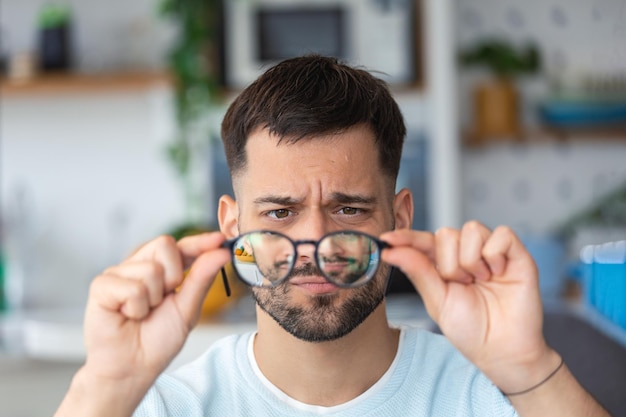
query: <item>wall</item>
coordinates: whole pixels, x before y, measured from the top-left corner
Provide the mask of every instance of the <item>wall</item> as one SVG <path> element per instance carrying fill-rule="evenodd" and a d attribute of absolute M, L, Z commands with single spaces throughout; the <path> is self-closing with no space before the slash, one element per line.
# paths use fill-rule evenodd
<path fill-rule="evenodd" d="M 149 88 L 141 91 L 84 92 L 53 95 L 28 95 L 21 97 L 2 97 L 2 111 L 0 115 L 3 232 L 14 292 L 19 293 L 20 277 L 24 277 L 24 302 L 26 306 L 49 307 L 82 305 L 89 281 L 106 266 L 116 262 L 132 248 L 149 238 L 167 231 L 183 217 L 182 197 L 177 179 L 165 157 L 165 146 L 172 136 L 173 126 L 170 91 L 162 88 Z M 86 0 L 57 2 L 70 6 L 73 14 L 72 34 L 75 70 L 88 73 L 107 72 L 127 69 L 146 70 L 163 68 L 165 55 L 175 32 L 171 26 L 157 15 L 159 0 L 108 1 Z M 1 53 L 5 57 L 24 52 L 35 53 L 37 48 L 36 15 L 46 0 L 0 0 Z"/>
<path fill-rule="evenodd" d="M 463 155 L 462 179 L 464 214 L 465 219 L 479 219 L 491 226 L 508 223 L 523 233 L 536 234 L 546 233 L 571 214 L 589 205 L 598 197 L 626 181 L 626 138 L 615 135 L 576 135 L 576 140 L 561 142 L 548 139 L 539 141 L 531 133 L 529 143 L 513 144 L 504 142 L 482 148 L 466 148 Z M 537 125 L 537 104 L 553 93 L 556 83 L 570 85 L 582 82 L 587 77 L 626 77 L 626 1 L 622 0 L 528 0 L 521 4 L 514 0 L 457 0 L 456 19 L 458 23 L 457 42 L 460 48 L 485 36 L 498 36 L 520 44 L 530 40 L 537 43 L 544 59 L 544 71 L 541 75 L 519 81 L 523 100 L 523 119 L 531 132 Z M 464 70 L 460 79 L 459 107 L 464 127 L 470 126 L 472 111 L 469 101 L 472 85 L 486 75 L 477 71 Z"/>
<path fill-rule="evenodd" d="M 169 45 L 175 33 L 172 27 L 163 19 L 159 18 L 157 11 L 160 0 L 109 0 L 105 2 L 96 0 L 62 0 L 54 3 L 69 5 L 73 13 L 72 36 L 74 45 L 75 67 L 81 71 L 96 72 L 124 68 L 152 69 L 161 67 Z M 0 33 L 2 37 L 2 54 L 7 55 L 25 52 L 34 52 L 37 47 L 37 14 L 43 4 L 51 3 L 47 0 L 0 0 Z"/>
<path fill-rule="evenodd" d="M 566 217 L 590 205 L 600 197 L 626 182 L 626 140 L 614 141 L 592 138 L 571 142 L 543 142 L 528 144 L 497 144 L 489 147 L 465 149 L 463 160 L 464 216 L 468 219 L 478 219 L 493 227 L 506 223 L 524 234 L 539 235 L 548 233 L 563 222 Z"/>
<path fill-rule="evenodd" d="M 165 232 L 184 216 L 179 184 L 165 156 L 165 146 L 172 136 L 171 102 L 169 89 L 149 88 L 144 91 L 89 93 L 3 97 L 0 115 L 1 159 L 1 187 L 4 234 L 10 273 L 25 276 L 26 304 L 32 306 L 80 305 L 84 300 L 89 281 L 106 266 L 118 261 L 134 247 L 149 238 Z"/>

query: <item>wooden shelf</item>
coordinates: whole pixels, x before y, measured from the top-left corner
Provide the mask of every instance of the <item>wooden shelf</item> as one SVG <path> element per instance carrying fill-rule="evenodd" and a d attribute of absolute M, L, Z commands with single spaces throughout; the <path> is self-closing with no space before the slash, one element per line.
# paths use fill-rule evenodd
<path fill-rule="evenodd" d="M 505 137 L 491 138 L 482 138 L 467 131 L 462 133 L 462 141 L 464 146 L 469 147 L 479 147 L 488 146 L 494 144 L 525 144 L 555 142 L 584 141 L 622 141 L 626 144 L 626 124 L 621 125 L 602 127 L 560 128 L 545 126 L 538 127 L 522 131 L 518 134 Z"/>
<path fill-rule="evenodd" d="M 4 97 L 13 97 L 54 94 L 76 94 L 117 91 L 130 91 L 147 89 L 159 84 L 172 85 L 172 77 L 165 71 L 143 72 L 133 71 L 125 71 L 113 73 L 62 73 L 41 75 L 31 79 L 23 80 L 13 80 L 5 78 L 0 79 L 0 94 Z"/>

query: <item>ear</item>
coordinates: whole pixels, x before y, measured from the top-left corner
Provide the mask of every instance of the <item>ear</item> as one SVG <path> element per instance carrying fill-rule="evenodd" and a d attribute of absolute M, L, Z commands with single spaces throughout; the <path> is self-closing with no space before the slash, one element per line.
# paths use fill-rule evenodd
<path fill-rule="evenodd" d="M 394 203 L 395 229 L 409 229 L 412 227 L 413 215 L 413 200 L 411 192 L 407 188 L 403 188 L 394 196 Z"/>
<path fill-rule="evenodd" d="M 222 195 L 219 200 L 218 207 L 218 218 L 220 230 L 229 240 L 239 235 L 238 224 L 238 206 L 236 201 L 228 195 Z"/>

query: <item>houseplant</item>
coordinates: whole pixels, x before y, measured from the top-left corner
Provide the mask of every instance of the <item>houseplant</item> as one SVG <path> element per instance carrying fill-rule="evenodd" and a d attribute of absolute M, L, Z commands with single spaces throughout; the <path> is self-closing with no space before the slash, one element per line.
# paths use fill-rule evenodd
<path fill-rule="evenodd" d="M 459 57 L 460 64 L 465 67 L 481 67 L 489 72 L 490 76 L 487 80 L 476 85 L 473 92 L 474 122 L 472 135 L 478 140 L 508 137 L 516 137 L 520 135 L 519 110 L 519 94 L 515 82 L 520 76 L 534 74 L 540 70 L 541 62 L 539 51 L 534 44 L 530 44 L 525 47 L 516 47 L 511 43 L 501 39 L 485 39 L 472 46 L 462 50 Z"/>
<path fill-rule="evenodd" d="M 186 213 L 183 223 L 175 228 L 177 237 L 209 227 L 206 217 L 206 195 L 207 191 L 206 183 L 210 175 L 208 171 L 209 163 L 210 144 L 212 139 L 212 122 L 211 117 L 221 100 L 219 77 L 218 35 L 221 18 L 221 0 L 162 0 L 160 7 L 160 14 L 173 23 L 177 31 L 177 35 L 168 55 L 167 67 L 174 79 L 175 106 L 177 129 L 176 134 L 166 151 L 174 169 L 180 179 L 184 193 Z"/>
<path fill-rule="evenodd" d="M 185 219 L 168 232 L 177 239 L 194 234 L 215 229 L 215 225 L 209 223 L 207 201 L 206 193 L 210 190 L 206 183 L 210 180 L 210 146 L 213 139 L 213 114 L 222 101 L 219 67 L 219 38 L 221 19 L 221 0 L 163 0 L 160 5 L 160 14 L 171 21 L 177 29 L 177 37 L 169 52 L 167 67 L 174 79 L 175 106 L 177 127 L 176 135 L 167 148 L 167 153 L 174 169 L 180 179 L 184 193 L 186 212 Z M 211 316 L 229 304 L 231 300 L 225 297 L 225 293 L 219 276 L 216 285 L 212 286 L 204 301 L 202 309 L 203 317 Z M 243 293 L 243 285 L 231 280 L 230 284 L 235 299 Z M 233 276 L 232 267 L 227 265 L 228 275 Z"/>
<path fill-rule="evenodd" d="M 69 7 L 53 4 L 45 4 L 40 9 L 37 17 L 38 35 L 38 50 L 39 66 L 43 72 L 58 71 L 66 71 L 70 69 L 72 64 L 71 19 L 71 13 Z"/>

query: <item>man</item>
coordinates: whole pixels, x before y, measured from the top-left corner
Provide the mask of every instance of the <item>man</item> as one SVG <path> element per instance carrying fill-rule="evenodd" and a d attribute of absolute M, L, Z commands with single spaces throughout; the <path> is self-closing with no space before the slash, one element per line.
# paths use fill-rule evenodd
<path fill-rule="evenodd" d="M 607 415 L 580 386 L 556 352 L 546 345 L 542 332 L 542 312 L 535 263 L 512 231 L 504 226 L 491 231 L 477 222 L 469 222 L 459 230 L 445 228 L 434 233 L 411 230 L 413 202 L 409 190 L 394 191 L 405 128 L 401 113 L 384 84 L 364 71 L 351 68 L 329 58 L 310 56 L 287 60 L 266 72 L 231 104 L 223 122 L 222 134 L 236 198 L 221 197 L 218 210 L 221 233 L 197 235 L 177 242 L 162 236 L 146 244 L 122 264 L 109 268 L 92 282 L 85 320 L 87 361 L 75 376 L 57 416 L 120 416 L 133 414 L 158 416 L 243 415 L 309 416 L 318 414 L 356 416 L 468 416 L 552 416 Z M 295 246 L 288 276 L 277 285 L 251 288 L 257 304 L 257 333 L 233 336 L 216 343 L 197 361 L 171 375 L 161 374 L 182 346 L 198 318 L 201 303 L 218 270 L 232 257 L 222 243 L 245 233 L 261 230 L 286 236 Z M 321 271 L 315 252 L 330 233 L 351 230 L 383 248 L 376 274 L 361 285 L 345 288 L 333 284 L 331 275 Z M 385 312 L 384 294 L 391 265 L 401 268 L 421 294 L 428 312 L 446 337 L 415 329 L 389 327 Z"/>

